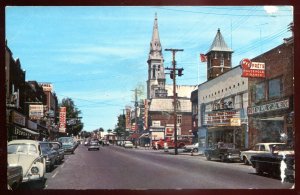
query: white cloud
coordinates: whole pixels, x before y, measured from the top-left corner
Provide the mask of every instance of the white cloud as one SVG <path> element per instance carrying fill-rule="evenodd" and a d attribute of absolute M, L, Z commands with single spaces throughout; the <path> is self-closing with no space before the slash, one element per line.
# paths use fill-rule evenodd
<path fill-rule="evenodd" d="M 269 14 L 273 14 L 277 12 L 278 11 L 278 7 L 276 6 L 264 6 L 264 10 Z"/>

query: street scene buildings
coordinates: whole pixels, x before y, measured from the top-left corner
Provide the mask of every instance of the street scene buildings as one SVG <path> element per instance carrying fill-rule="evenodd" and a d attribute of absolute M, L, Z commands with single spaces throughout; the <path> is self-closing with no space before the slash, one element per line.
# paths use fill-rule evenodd
<path fill-rule="evenodd" d="M 200 61 L 206 65 L 202 70 L 207 76 L 205 81 L 188 85 L 180 85 L 176 82 L 176 78 L 184 79 L 184 70 L 176 60 L 176 56 L 184 49 L 164 48 L 161 42 L 164 38 L 159 36 L 159 17 L 155 12 L 152 33 L 150 40 L 150 46 L 144 68 L 147 78 L 145 78 L 146 98 L 139 98 L 138 93 L 143 93 L 137 88 L 131 91 L 135 94 L 131 105 L 123 105 L 115 129 L 109 129 L 97 128 L 88 133 L 84 130 L 79 111 L 69 99 L 60 103 L 54 89 L 54 84 L 50 82 L 26 80 L 26 71 L 22 69 L 21 60 L 13 58 L 13 53 L 9 48 L 9 39 L 5 43 L 5 72 L 6 128 L 8 145 L 14 140 L 36 140 L 36 145 L 49 144 L 49 151 L 54 150 L 51 142 L 58 142 L 63 151 L 71 150 L 72 155 L 68 156 L 64 162 L 68 162 L 86 155 L 85 147 L 89 149 L 105 150 L 105 154 L 110 161 L 104 162 L 105 158 L 97 159 L 100 167 L 92 163 L 91 167 L 97 167 L 97 171 L 103 173 L 121 174 L 123 179 L 133 172 L 137 174 L 130 164 L 141 166 L 153 160 L 153 167 L 160 165 L 160 173 L 147 167 L 149 175 L 153 177 L 151 181 L 164 170 L 170 171 L 173 160 L 164 158 L 162 164 L 151 155 L 162 154 L 178 154 L 177 149 L 182 153 L 198 156 L 203 160 L 210 161 L 214 158 L 222 162 L 242 162 L 252 166 L 258 175 L 262 175 L 267 172 L 252 158 L 247 160 L 241 158 L 241 152 L 255 148 L 258 143 L 275 143 L 268 149 L 268 155 L 273 155 L 275 151 L 280 150 L 274 146 L 279 143 L 284 144 L 293 152 L 284 154 L 280 161 L 277 159 L 280 152 L 276 153 L 276 163 L 290 160 L 294 160 L 295 135 L 294 85 L 294 35 L 285 38 L 281 44 L 251 59 L 246 56 L 237 64 L 233 64 L 234 48 L 230 48 L 224 37 L 222 29 L 218 28 L 214 32 L 210 32 L 212 42 L 206 52 L 199 54 Z M 172 67 L 167 67 L 163 56 L 164 52 L 172 52 Z M 229 152 L 219 153 L 215 156 L 208 151 L 225 149 L 226 145 L 230 145 Z M 236 178 L 245 173 L 249 174 L 249 169 L 239 166 Z M 72 138 L 68 147 L 58 140 L 62 137 Z M 61 167 L 57 160 L 51 165 L 49 153 L 45 159 L 52 167 Z M 60 182 L 55 183 L 48 174 L 50 189 L 60 185 Z M 90 171 L 88 163 L 84 162 L 80 166 L 85 167 L 88 176 L 96 171 Z M 118 171 L 109 169 L 109 165 L 115 168 L 122 165 L 126 163 L 126 168 Z M 127 149 L 133 148 L 144 152 L 143 156 Z M 54 174 L 49 171 L 45 171 L 42 179 L 49 173 L 53 179 L 58 172 Z M 189 179 L 200 176 L 190 172 Z M 109 180 L 103 186 L 113 188 Z M 207 170 L 222 169 L 214 165 Z M 293 31 L 293 22 L 287 29 Z M 184 168 L 180 166 L 180 172 L 184 174 Z M 294 161 L 291 166 L 295 172 L 295 165 Z M 190 184 L 186 181 L 186 186 L 193 188 Z M 166 84 L 168 79 L 174 84 Z M 146 187 L 150 183 L 142 182 Z M 234 163 L 227 166 L 235 167 Z M 62 167 L 55 170 L 63 171 Z M 204 168 L 208 164 L 201 164 Z M 76 156 L 76 152 L 82 156 Z M 87 159 L 93 159 L 90 155 Z M 138 158 L 137 162 L 132 162 Z"/>

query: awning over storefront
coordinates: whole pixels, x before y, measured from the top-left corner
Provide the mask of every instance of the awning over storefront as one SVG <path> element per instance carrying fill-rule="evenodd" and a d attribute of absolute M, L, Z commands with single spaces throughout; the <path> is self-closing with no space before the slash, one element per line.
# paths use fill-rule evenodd
<path fill-rule="evenodd" d="M 27 128 L 23 128 L 21 129 L 33 135 L 39 135 L 39 133 L 28 129 Z"/>
<path fill-rule="evenodd" d="M 12 129 L 12 131 L 14 135 L 23 136 L 39 135 L 40 134 L 34 131 L 30 130 L 29 129 L 16 126 L 13 126 Z"/>
<path fill-rule="evenodd" d="M 148 138 L 149 137 L 149 133 L 145 133 L 143 134 L 138 138 Z"/>

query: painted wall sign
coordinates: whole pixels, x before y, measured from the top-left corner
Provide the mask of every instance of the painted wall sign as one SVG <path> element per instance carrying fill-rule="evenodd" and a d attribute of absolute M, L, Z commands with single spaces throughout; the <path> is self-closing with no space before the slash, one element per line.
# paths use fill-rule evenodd
<path fill-rule="evenodd" d="M 285 109 L 289 108 L 289 99 L 285 99 L 287 100 L 284 100 L 267 104 L 253 107 L 249 107 L 247 110 L 248 115 L 262 113 L 272 111 L 283 109 Z"/>
<path fill-rule="evenodd" d="M 261 62 L 251 62 L 251 60 L 247 59 L 243 59 L 240 63 L 240 64 L 242 68 L 242 77 L 253 77 L 264 78 L 265 76 L 265 63 Z"/>

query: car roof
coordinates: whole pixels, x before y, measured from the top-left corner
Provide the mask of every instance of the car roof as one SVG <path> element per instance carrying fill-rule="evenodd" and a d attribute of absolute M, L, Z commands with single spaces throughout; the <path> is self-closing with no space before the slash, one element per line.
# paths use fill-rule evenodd
<path fill-rule="evenodd" d="M 19 139 L 17 140 L 13 140 L 8 142 L 8 144 L 15 144 L 24 143 L 35 144 L 39 144 L 39 141 L 35 140 L 23 139 Z"/>
<path fill-rule="evenodd" d="M 286 143 L 276 142 L 271 142 L 269 143 L 257 143 L 256 145 L 262 144 L 267 145 L 280 144 L 284 144 Z"/>

